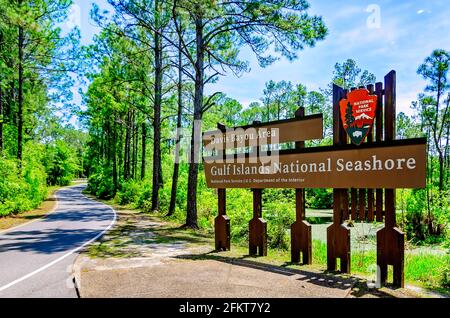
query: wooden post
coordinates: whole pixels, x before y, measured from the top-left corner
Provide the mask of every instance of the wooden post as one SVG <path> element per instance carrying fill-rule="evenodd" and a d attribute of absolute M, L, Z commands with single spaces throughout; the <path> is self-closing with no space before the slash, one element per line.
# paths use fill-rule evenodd
<path fill-rule="evenodd" d="M 358 209 L 357 207 L 358 213 L 358 218 L 359 222 L 364 222 L 366 219 L 366 189 L 362 188 L 361 188 L 359 189 L 358 190 Z M 369 90 L 369 88 L 364 86 L 360 86 L 357 88 L 352 88 L 352 90 L 359 89 L 365 89 Z M 365 143 L 367 143 L 370 138 L 371 131 L 370 130 L 367 137 Z"/>
<path fill-rule="evenodd" d="M 262 217 L 262 189 L 252 189 L 253 195 L 253 217 L 249 223 L 249 255 L 267 256 L 267 225 L 266 221 Z M 260 149 L 259 144 L 256 148 L 255 146 L 252 151 L 254 156 L 259 157 Z M 258 124 L 258 121 L 254 121 L 253 124 Z"/>
<path fill-rule="evenodd" d="M 397 287 L 404 287 L 404 234 L 400 229 L 396 227 L 395 204 L 395 189 L 385 189 L 385 227 L 377 232 L 377 262 L 381 284 L 385 284 L 387 279 L 388 265 L 393 265 L 393 285 Z M 395 139 L 396 93 L 396 71 L 392 71 L 385 76 L 385 114 L 384 118 L 385 122 L 384 131 L 386 141 Z"/>
<path fill-rule="evenodd" d="M 353 221 L 356 221 L 357 217 L 357 189 L 353 188 L 351 188 L 351 217 Z"/>
<path fill-rule="evenodd" d="M 253 193 L 253 217 L 249 224 L 249 255 L 267 256 L 267 225 L 266 221 L 262 217 L 262 189 L 252 189 Z"/>
<path fill-rule="evenodd" d="M 358 209 L 359 211 L 359 220 L 360 222 L 364 222 L 366 217 L 365 217 L 366 199 L 366 189 L 359 189 Z"/>
<path fill-rule="evenodd" d="M 367 189 L 367 221 L 369 222 L 373 222 L 374 220 L 374 196 L 373 189 Z M 367 137 L 367 143 L 373 143 L 374 131 L 374 127 L 372 124 L 372 126 Z M 370 84 L 366 86 L 368 90 L 370 95 L 374 95 L 374 85 Z"/>
<path fill-rule="evenodd" d="M 218 189 L 218 215 L 215 219 L 214 225 L 215 229 L 215 248 L 217 251 L 226 250 L 230 250 L 230 221 L 226 213 L 226 189 Z M 225 162 L 226 156 L 225 144 L 222 151 L 222 158 Z M 218 128 L 223 132 L 225 132 L 225 125 L 217 124 Z"/>
<path fill-rule="evenodd" d="M 218 189 L 218 215 L 215 219 L 215 248 L 217 251 L 224 250 L 230 250 L 230 220 L 226 214 L 226 189 Z"/>
<path fill-rule="evenodd" d="M 340 258 L 340 272 L 350 273 L 350 230 L 346 225 L 342 224 L 343 220 L 343 215 L 348 215 L 348 210 L 344 212 L 344 209 L 348 209 L 348 189 L 333 189 L 333 224 L 327 228 L 327 266 L 328 270 L 336 270 L 336 262 L 337 258 Z M 340 110 L 339 103 L 346 93 L 343 89 L 336 85 L 333 85 L 333 144 L 336 145 L 347 144 L 347 136 L 342 124 L 340 116 Z"/>
<path fill-rule="evenodd" d="M 375 136 L 377 142 L 381 142 L 383 139 L 383 94 L 384 96 L 383 89 L 383 83 L 379 82 L 375 84 L 375 93 L 377 97 L 377 107 L 375 116 L 376 118 L 375 122 L 376 126 Z M 383 189 L 375 189 L 376 195 L 375 201 L 376 222 L 383 222 Z"/>
<path fill-rule="evenodd" d="M 302 264 L 312 264 L 312 249 L 311 226 L 305 219 L 305 189 L 296 189 L 296 221 L 291 226 L 291 262 L 295 263 L 299 263 L 302 257 Z M 296 119 L 304 117 L 305 113 L 304 107 L 300 107 L 295 114 Z M 304 142 L 296 142 L 295 149 L 300 149 L 304 147 Z"/>

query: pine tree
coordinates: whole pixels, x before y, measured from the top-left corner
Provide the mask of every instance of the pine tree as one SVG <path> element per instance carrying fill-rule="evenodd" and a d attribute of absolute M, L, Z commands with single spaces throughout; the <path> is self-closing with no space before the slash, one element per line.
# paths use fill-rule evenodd
<path fill-rule="evenodd" d="M 350 127 L 352 126 L 355 120 L 354 115 L 353 117 L 353 112 L 352 107 L 349 101 L 347 105 L 346 113 L 345 117 L 347 126 Z"/>

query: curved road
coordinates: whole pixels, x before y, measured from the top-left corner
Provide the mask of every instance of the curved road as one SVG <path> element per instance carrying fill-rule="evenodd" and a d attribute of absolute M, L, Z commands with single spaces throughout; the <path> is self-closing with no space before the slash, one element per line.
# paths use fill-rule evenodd
<path fill-rule="evenodd" d="M 116 214 L 110 207 L 98 202 L 88 199 L 81 192 L 86 185 L 77 185 L 59 190 L 56 194 L 57 200 L 57 206 L 54 212 L 44 218 L 0 233 L 0 297 L 77 297 L 76 291 L 72 282 L 72 265 L 80 249 L 99 237 L 115 223 Z"/>

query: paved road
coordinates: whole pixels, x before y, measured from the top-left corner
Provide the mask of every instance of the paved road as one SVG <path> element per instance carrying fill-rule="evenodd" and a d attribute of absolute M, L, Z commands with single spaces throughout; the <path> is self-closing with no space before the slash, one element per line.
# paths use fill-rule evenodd
<path fill-rule="evenodd" d="M 98 237 L 115 222 L 115 213 L 110 207 L 89 199 L 80 193 L 86 185 L 77 185 L 59 190 L 56 195 L 58 201 L 56 210 L 46 218 L 0 233 L 0 297 L 77 297 L 76 291 L 72 282 L 72 265 L 78 254 L 78 250 Z"/>

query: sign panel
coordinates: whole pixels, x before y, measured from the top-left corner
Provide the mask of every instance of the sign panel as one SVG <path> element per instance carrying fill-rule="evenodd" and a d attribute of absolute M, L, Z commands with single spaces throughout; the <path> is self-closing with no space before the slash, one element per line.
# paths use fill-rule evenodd
<path fill-rule="evenodd" d="M 347 99 L 342 99 L 340 102 L 340 113 L 344 128 L 345 129 L 353 144 L 360 145 L 364 140 L 372 127 L 374 122 L 377 103 L 377 95 L 369 95 L 369 90 L 365 89 L 359 89 L 352 91 L 347 94 Z"/>
<path fill-rule="evenodd" d="M 260 124 L 230 128 L 223 132 L 219 130 L 215 131 L 207 132 L 203 134 L 203 143 L 207 150 L 218 150 L 243 147 L 252 146 L 256 146 L 297 141 L 302 141 L 323 138 L 323 118 L 321 114 L 317 115 L 306 116 L 301 119 L 294 119 L 284 120 Z"/>
<path fill-rule="evenodd" d="M 220 159 L 213 161 L 212 157 L 204 158 L 204 163 L 207 185 L 212 188 L 421 188 L 425 187 L 426 157 L 426 147 L 424 139 L 415 139 L 402 144 L 401 142 L 374 146 L 346 147 L 319 147 L 328 149 L 325 151 L 308 151 L 312 149 L 301 150 L 293 152 L 281 152 L 275 158 L 262 157 L 231 158 L 221 161 Z"/>

